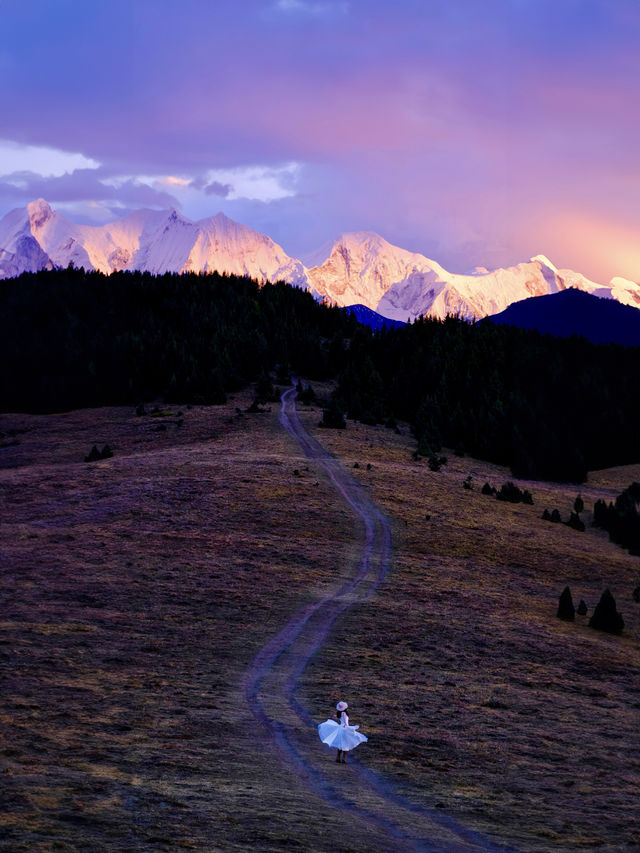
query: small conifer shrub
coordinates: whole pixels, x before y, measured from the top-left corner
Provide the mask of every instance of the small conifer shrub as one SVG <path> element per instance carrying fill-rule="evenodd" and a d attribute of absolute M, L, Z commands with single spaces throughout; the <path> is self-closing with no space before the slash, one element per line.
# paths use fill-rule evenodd
<path fill-rule="evenodd" d="M 528 490 L 520 490 L 513 482 L 509 481 L 502 486 L 500 491 L 496 492 L 496 499 L 507 502 L 518 503 L 533 504 L 533 498 L 531 494 Z"/>
<path fill-rule="evenodd" d="M 566 621 L 575 621 L 575 608 L 573 604 L 571 593 L 569 586 L 565 586 L 565 587 L 559 598 L 559 603 L 557 613 L 557 617 Z"/>
<path fill-rule="evenodd" d="M 621 614 L 617 609 L 615 600 L 608 587 L 602 594 L 601 598 L 595 609 L 593 614 L 589 622 L 589 627 L 612 634 L 621 634 L 624 627 L 624 621 Z"/>

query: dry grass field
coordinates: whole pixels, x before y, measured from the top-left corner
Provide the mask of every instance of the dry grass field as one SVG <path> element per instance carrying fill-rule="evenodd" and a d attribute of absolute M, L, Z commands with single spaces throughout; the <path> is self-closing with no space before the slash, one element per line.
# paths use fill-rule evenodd
<path fill-rule="evenodd" d="M 353 573 L 363 532 L 321 469 L 307 459 L 278 423 L 278 404 L 265 414 L 246 414 L 251 395 L 238 394 L 223 407 L 170 409 L 139 417 L 130 409 L 112 408 L 46 416 L 0 415 L 0 562 L 2 574 L 0 634 L 3 686 L 0 702 L 0 849 L 14 851 L 288 851 L 382 851 L 394 849 L 381 827 L 327 803 L 283 758 L 247 707 L 243 678 L 258 652 L 300 608 L 335 590 Z M 534 506 L 504 504 L 479 493 L 486 479 L 498 487 L 510 477 L 504 469 L 452 455 L 439 473 L 412 459 L 411 435 L 350 423 L 347 431 L 318 431 L 319 410 L 302 408 L 301 419 L 359 481 L 392 522 L 392 569 L 374 596 L 343 614 L 297 684 L 295 697 L 320 722 L 341 697 L 371 740 L 357 751 L 358 764 L 385 775 L 403 795 L 519 851 L 640 851 L 636 809 L 640 793 L 639 676 L 640 607 L 630 596 L 640 577 L 640 563 L 588 525 L 584 534 L 540 520 L 543 508 L 557 508 L 567 518 L 577 487 L 521 481 L 534 495 Z M 605 586 L 610 586 L 627 625 L 621 638 L 589 630 L 586 616 L 567 624 L 555 618 L 558 596 L 566 583 L 592 610 Z M 587 523 L 595 498 L 614 496 L 640 476 L 640 466 L 594 473 L 581 488 Z M 350 768 L 337 767 L 318 741 L 318 759 L 354 801 L 363 782 Z M 93 444 L 112 446 L 114 458 L 88 464 L 82 460 Z M 289 711 L 274 699 L 272 710 L 287 725 Z M 471 474 L 474 490 L 461 487 Z"/>

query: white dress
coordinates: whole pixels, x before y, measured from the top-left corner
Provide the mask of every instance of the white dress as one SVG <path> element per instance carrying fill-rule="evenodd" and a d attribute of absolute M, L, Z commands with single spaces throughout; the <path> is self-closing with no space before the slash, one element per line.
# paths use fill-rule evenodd
<path fill-rule="evenodd" d="M 334 719 L 328 719 L 324 722 L 318 725 L 319 736 L 323 743 L 333 748 L 344 751 L 348 751 L 357 747 L 360 743 L 367 742 L 368 738 L 358 731 L 359 725 L 350 726 L 348 716 L 344 710 L 341 714 L 341 719 L 339 723 Z"/>

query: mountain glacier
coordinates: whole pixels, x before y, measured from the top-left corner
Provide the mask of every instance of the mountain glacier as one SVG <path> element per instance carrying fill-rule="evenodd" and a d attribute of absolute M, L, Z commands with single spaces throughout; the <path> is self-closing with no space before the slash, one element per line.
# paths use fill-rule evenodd
<path fill-rule="evenodd" d="M 346 233 L 315 258 L 316 265 L 308 267 L 290 256 L 271 239 L 221 214 L 194 222 L 175 211 L 139 210 L 104 225 L 77 225 L 52 208 L 45 200 L 39 199 L 7 214 L 0 222 L 0 278 L 16 276 L 23 272 L 72 265 L 109 273 L 118 270 L 138 270 L 155 274 L 166 272 L 224 272 L 272 282 L 279 280 L 310 290 L 317 297 L 340 306 L 362 304 L 388 318 L 403 321 L 425 315 L 442 318 L 451 313 L 471 320 L 500 312 L 515 301 L 555 293 L 571 287 L 640 308 L 640 284 L 616 276 L 608 285 L 600 285 L 573 271 L 557 269 L 544 255 L 537 255 L 526 262 L 492 271 L 481 268 L 465 275 L 452 273 L 423 255 L 395 247 L 373 232 Z"/>

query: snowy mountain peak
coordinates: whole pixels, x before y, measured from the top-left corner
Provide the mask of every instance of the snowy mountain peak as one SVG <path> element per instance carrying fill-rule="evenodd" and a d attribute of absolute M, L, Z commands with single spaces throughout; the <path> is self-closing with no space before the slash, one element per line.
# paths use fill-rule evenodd
<path fill-rule="evenodd" d="M 538 254 L 530 259 L 530 263 L 533 263 L 537 262 L 544 266 L 548 267 L 550 269 L 555 273 L 559 272 L 557 268 L 544 254 Z"/>
<path fill-rule="evenodd" d="M 178 211 L 175 209 L 171 209 L 168 213 L 166 221 L 166 227 L 192 225 L 193 223 L 185 217 Z"/>
<path fill-rule="evenodd" d="M 404 277 L 407 263 L 404 255 L 410 257 L 410 253 L 393 246 L 376 233 L 364 231 L 343 233 L 333 244 L 329 256 L 324 261 L 308 271 L 307 275 L 314 291 L 341 306 L 356 304 L 362 304 L 374 309 L 391 283 Z"/>
<path fill-rule="evenodd" d="M 236 226 L 240 224 L 231 219 L 222 212 L 219 212 L 212 217 L 210 217 L 208 221 L 214 220 L 219 226 L 224 227 Z"/>
<path fill-rule="evenodd" d="M 611 279 L 610 286 L 610 292 L 609 296 L 624 304 L 634 307 L 640 308 L 640 284 L 632 281 L 625 278 L 616 276 Z"/>
<path fill-rule="evenodd" d="M 51 207 L 46 200 L 40 198 L 27 204 L 27 212 L 32 230 L 41 228 L 45 223 L 53 217 L 54 213 Z"/>
<path fill-rule="evenodd" d="M 638 283 L 620 276 L 616 276 L 611 279 L 610 285 L 614 287 L 627 287 L 631 286 L 638 285 Z"/>
<path fill-rule="evenodd" d="M 411 292 L 421 286 L 416 282 L 434 281 L 447 275 L 446 271 L 434 261 L 391 244 L 375 232 L 353 232 L 342 235 L 334 244 L 330 255 L 322 264 L 309 270 L 308 277 L 315 291 L 341 306 L 361 304 L 383 313 L 378 306 L 386 305 L 383 300 L 389 290 L 410 285 Z M 402 308 L 401 316 L 393 315 L 392 319 L 407 320 L 407 315 Z"/>
<path fill-rule="evenodd" d="M 360 231 L 356 232 L 344 232 L 334 241 L 333 248 L 341 246 L 346 247 L 369 246 L 382 247 L 390 246 L 390 244 L 376 232 L 366 231 Z"/>

